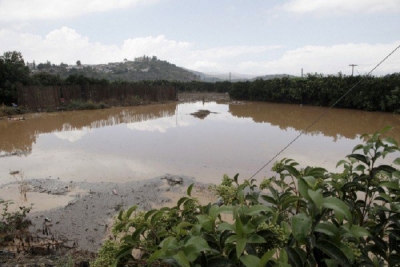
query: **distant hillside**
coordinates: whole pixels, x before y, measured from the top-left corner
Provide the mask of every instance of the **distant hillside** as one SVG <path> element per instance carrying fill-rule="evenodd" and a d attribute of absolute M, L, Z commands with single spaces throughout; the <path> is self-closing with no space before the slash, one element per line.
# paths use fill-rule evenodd
<path fill-rule="evenodd" d="M 65 78 L 73 74 L 82 74 L 86 76 L 101 79 L 106 79 L 112 81 L 130 81 L 153 80 L 184 81 L 201 81 L 200 77 L 189 71 L 179 67 L 166 61 L 159 60 L 155 56 L 151 57 L 144 56 L 135 59 L 134 61 L 125 60 L 121 62 L 93 65 L 80 64 L 80 62 L 76 65 L 69 65 L 65 64 L 55 65 L 48 62 L 44 64 L 42 63 L 36 66 L 31 64 L 29 66 L 31 69 L 32 73 L 42 71 L 58 75 L 62 78 Z"/>
<path fill-rule="evenodd" d="M 253 81 L 259 79 L 264 80 L 268 80 L 277 78 L 281 78 L 285 77 L 292 78 L 296 77 L 296 76 L 285 74 L 272 74 L 274 75 L 269 75 L 259 76 L 252 79 L 251 80 Z"/>
<path fill-rule="evenodd" d="M 154 80 L 180 81 L 187 82 L 193 81 L 216 82 L 229 81 L 233 82 L 246 81 L 252 81 L 258 79 L 266 80 L 270 79 L 286 77 L 296 77 L 285 74 L 280 74 L 259 76 L 234 73 L 203 73 L 179 67 L 174 64 L 158 59 L 154 56 L 150 57 L 145 56 L 136 58 L 132 61 L 126 59 L 122 62 L 93 65 L 83 64 L 79 60 L 76 65 L 69 65 L 61 63 L 60 65 L 51 64 L 51 62 L 41 63 L 37 65 L 34 63 L 26 63 L 32 73 L 39 72 L 45 72 L 58 75 L 62 78 L 66 78 L 70 75 L 75 74 L 81 74 L 90 77 L 100 79 L 106 79 L 112 81 L 131 81 Z"/>
<path fill-rule="evenodd" d="M 242 81 L 246 81 L 254 79 L 255 75 L 250 75 L 234 73 L 204 73 L 196 71 L 191 70 L 187 70 L 189 71 L 200 77 L 201 81 L 208 82 L 215 82 L 228 81 L 235 82 Z"/>

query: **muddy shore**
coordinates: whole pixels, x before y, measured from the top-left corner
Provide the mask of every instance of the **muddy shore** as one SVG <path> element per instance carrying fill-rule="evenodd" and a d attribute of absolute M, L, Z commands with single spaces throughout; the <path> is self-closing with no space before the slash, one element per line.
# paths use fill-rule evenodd
<path fill-rule="evenodd" d="M 45 251 L 35 251 L 36 257 L 23 252 L 16 252 L 23 249 L 16 244 L 12 247 L 2 249 L 0 255 L 0 266 L 15 266 L 22 263 L 26 266 L 43 266 L 41 265 L 28 265 L 40 262 L 49 266 L 55 266 L 56 262 L 62 260 L 68 254 L 78 251 L 89 253 L 96 253 L 105 239 L 111 238 L 110 231 L 114 217 L 122 210 L 137 205 L 141 211 L 164 206 L 173 206 L 180 197 L 185 195 L 188 186 L 195 182 L 194 178 L 167 174 L 150 180 L 119 183 L 103 182 L 99 183 L 79 182 L 63 182 L 56 178 L 26 180 L 23 185 L 24 191 L 19 193 L 25 194 L 26 201 L 22 202 L 17 200 L 21 195 L 16 197 L 17 203 L 21 205 L 30 206 L 31 195 L 40 194 L 42 199 L 53 199 L 69 197 L 61 204 L 55 200 L 49 201 L 57 202 L 60 206 L 47 210 L 43 210 L 34 203 L 32 210 L 27 217 L 33 222 L 29 229 L 39 242 L 47 242 L 51 243 L 50 250 L 47 246 Z M 194 196 L 208 202 L 212 200 L 206 184 L 195 183 Z M 0 186 L 0 191 L 9 190 L 18 185 L 21 190 L 21 184 L 14 182 Z M 30 246 L 35 247 L 34 242 Z"/>

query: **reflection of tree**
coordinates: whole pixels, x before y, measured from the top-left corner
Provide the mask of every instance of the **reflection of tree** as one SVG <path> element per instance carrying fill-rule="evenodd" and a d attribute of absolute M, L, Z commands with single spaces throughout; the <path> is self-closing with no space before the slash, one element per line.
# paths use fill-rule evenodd
<path fill-rule="evenodd" d="M 165 117 L 170 117 L 175 114 L 176 104 L 172 103 L 170 104 L 142 106 L 126 108 L 114 108 L 98 110 L 70 112 L 47 114 L 42 114 L 38 116 L 31 115 L 24 121 L 10 121 L 4 120 L 0 121 L 0 155 L 23 154 L 30 153 L 32 149 L 32 144 L 36 142 L 37 137 L 41 134 L 64 131 L 79 130 L 85 128 L 98 128 L 125 123 L 137 122 Z"/>
<path fill-rule="evenodd" d="M 368 112 L 355 110 L 339 109 L 332 109 L 307 132 L 307 134 L 322 134 L 326 136 L 332 137 L 336 140 L 341 137 L 353 139 L 359 135 L 365 133 L 373 133 L 388 125 L 397 126 L 389 134 L 400 141 L 400 116 L 388 113 L 374 112 Z M 268 103 L 264 103 L 254 102 L 256 103 L 234 104 L 229 104 L 229 112 L 234 116 L 252 118 L 255 122 L 262 123 L 269 123 L 285 130 L 289 128 L 292 128 L 298 131 L 302 131 L 308 127 L 311 123 L 327 110 L 326 108 L 283 104 Z"/>

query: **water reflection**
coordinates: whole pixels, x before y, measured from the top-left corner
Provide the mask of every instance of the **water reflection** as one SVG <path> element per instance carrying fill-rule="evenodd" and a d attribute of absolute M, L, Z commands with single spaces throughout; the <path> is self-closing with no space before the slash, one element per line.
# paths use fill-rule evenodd
<path fill-rule="evenodd" d="M 9 170 L 19 170 L 25 173 L 25 177 L 56 177 L 67 180 L 110 181 L 121 182 L 155 177 L 167 173 L 193 176 L 207 182 L 217 182 L 225 172 L 232 176 L 239 172 L 244 179 L 249 177 L 292 140 L 326 109 L 323 108 L 264 103 L 241 103 L 219 104 L 214 102 L 185 103 L 86 111 L 31 115 L 24 121 L 0 121 L 0 171 L 1 183 L 10 179 Z M 386 113 L 373 113 L 350 110 L 332 110 L 282 154 L 279 159 L 285 157 L 294 158 L 303 165 L 334 167 L 360 140 L 353 140 L 360 134 L 374 132 L 387 125 L 396 126 L 390 134 L 400 142 L 400 116 Z M 211 113 L 203 119 L 189 115 L 200 110 L 207 110 Z M 4 156 L 21 151 L 26 157 Z M 260 173 L 260 177 L 268 175 L 269 166 L 265 172 Z"/>
<path fill-rule="evenodd" d="M 40 114 L 29 115 L 25 121 L 14 121 L 0 120 L 0 155 L 15 154 L 26 154 L 32 152 L 32 144 L 36 143 L 38 136 L 42 134 L 53 133 L 59 138 L 73 142 L 78 140 L 87 134 L 94 128 L 99 128 L 121 124 L 146 121 L 174 115 L 176 107 L 176 103 L 150 106 L 141 106 L 133 108 L 114 108 L 103 110 L 83 111 Z"/>
<path fill-rule="evenodd" d="M 395 127 L 389 134 L 400 142 L 400 116 L 394 114 L 378 112 L 367 112 L 355 110 L 341 109 L 332 109 L 305 133 L 309 135 L 316 135 L 321 134 L 328 137 L 332 137 L 335 141 L 343 137 L 351 139 L 357 138 L 360 134 L 369 133 L 373 133 L 389 125 Z M 253 103 L 238 103 L 229 105 L 229 112 L 234 116 L 241 118 L 250 118 L 259 123 L 268 123 L 272 125 L 277 126 L 282 130 L 293 129 L 300 132 L 304 130 L 315 120 L 329 110 L 326 108 L 269 103 L 262 103 L 257 102 Z"/>

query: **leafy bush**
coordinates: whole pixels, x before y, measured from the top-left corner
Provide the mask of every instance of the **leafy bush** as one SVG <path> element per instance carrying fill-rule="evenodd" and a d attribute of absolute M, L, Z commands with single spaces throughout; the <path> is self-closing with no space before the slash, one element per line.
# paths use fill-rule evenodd
<path fill-rule="evenodd" d="M 156 209 L 146 212 L 137 212 L 135 206 L 125 211 L 121 211 L 114 226 L 114 232 L 119 249 L 114 255 L 114 266 L 313 266 L 400 266 L 400 189 L 399 185 L 400 171 L 394 167 L 400 165 L 400 158 L 395 159 L 392 166 L 379 163 L 389 154 L 400 151 L 398 144 L 390 137 L 385 138 L 381 136 L 390 128 L 386 128 L 372 135 L 363 135 L 364 142 L 356 146 L 346 160 L 339 161 L 338 165 L 343 170 L 339 173 L 330 173 L 319 167 L 308 167 L 300 169 L 298 163 L 291 159 L 284 159 L 274 164 L 273 169 L 277 175 L 262 181 L 258 185 L 255 179 L 239 182 L 237 174 L 233 179 L 225 175 L 222 184 L 212 188 L 224 201 L 223 205 L 211 204 L 202 207 L 195 198 L 191 198 L 192 184 L 187 190 L 187 196 L 180 199 L 175 207 Z M 133 250 L 141 252 L 139 257 L 132 254 Z"/>
<path fill-rule="evenodd" d="M 14 242 L 14 238 L 25 238 L 30 236 L 27 229 L 31 222 L 27 217 L 27 215 L 30 211 L 32 207 L 19 207 L 19 210 L 15 211 L 9 211 L 9 207 L 12 203 L 11 201 L 0 199 L 0 206 L 2 206 L 2 211 L 0 223 L 0 247 L 6 246 Z"/>

